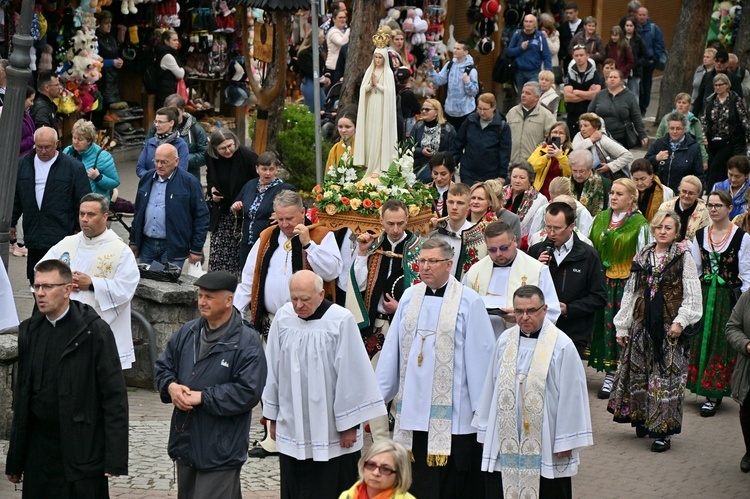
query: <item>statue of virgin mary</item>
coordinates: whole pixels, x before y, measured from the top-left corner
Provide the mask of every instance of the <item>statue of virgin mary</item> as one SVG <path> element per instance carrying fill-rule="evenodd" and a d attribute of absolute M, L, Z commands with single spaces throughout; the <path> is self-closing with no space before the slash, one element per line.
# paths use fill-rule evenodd
<path fill-rule="evenodd" d="M 395 79 L 389 64 L 387 63 L 388 53 L 387 49 L 390 37 L 379 28 L 373 39 L 376 46 L 371 64 L 366 71 L 360 89 L 360 95 L 358 107 L 358 119 L 355 138 L 354 165 L 366 167 L 365 179 L 374 173 L 381 174 L 387 171 L 394 156 L 397 143 L 397 120 Z"/>

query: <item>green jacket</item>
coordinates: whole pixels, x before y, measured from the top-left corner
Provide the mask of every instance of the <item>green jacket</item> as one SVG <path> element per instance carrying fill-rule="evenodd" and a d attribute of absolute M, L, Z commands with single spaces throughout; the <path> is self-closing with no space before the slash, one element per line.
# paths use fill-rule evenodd
<path fill-rule="evenodd" d="M 741 296 L 732 310 L 725 332 L 728 343 L 738 352 L 737 360 L 731 380 L 731 395 L 734 400 L 742 404 L 747 400 L 748 392 L 750 389 L 750 355 L 747 350 L 747 345 L 750 344 L 750 292 L 745 292 Z"/>

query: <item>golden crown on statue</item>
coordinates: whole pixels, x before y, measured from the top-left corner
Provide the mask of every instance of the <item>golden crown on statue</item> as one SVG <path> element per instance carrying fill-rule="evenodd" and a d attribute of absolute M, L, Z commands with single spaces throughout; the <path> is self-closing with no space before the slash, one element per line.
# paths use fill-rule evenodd
<path fill-rule="evenodd" d="M 380 27 L 377 32 L 372 38 L 376 48 L 387 48 L 389 44 L 391 36 L 384 31 L 382 26 Z"/>

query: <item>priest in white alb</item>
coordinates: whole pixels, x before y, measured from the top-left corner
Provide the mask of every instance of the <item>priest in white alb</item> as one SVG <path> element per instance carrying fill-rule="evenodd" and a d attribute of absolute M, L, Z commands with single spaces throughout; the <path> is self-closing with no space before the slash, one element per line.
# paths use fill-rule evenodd
<path fill-rule="evenodd" d="M 491 313 L 490 317 L 496 339 L 507 328 L 516 323 L 516 319 L 513 313 L 512 297 L 515 290 L 524 285 L 534 285 L 540 287 L 547 298 L 547 317 L 552 323 L 556 322 L 561 313 L 555 287 L 548 267 L 518 249 L 518 243 L 511 227 L 504 222 L 498 221 L 487 225 L 484 233 L 488 255 L 474 264 L 464 276 L 463 283 L 482 296 L 488 309 Z"/>
<path fill-rule="evenodd" d="M 266 384 L 262 395 L 263 415 L 269 422 L 269 434 L 275 441 L 279 454 L 281 497 L 287 499 L 315 497 L 336 498 L 357 480 L 357 464 L 363 444 L 363 422 L 386 414 L 386 408 L 354 317 L 348 310 L 324 298 L 323 278 L 308 270 L 300 270 L 293 275 L 289 285 L 291 301 L 280 308 L 272 321 L 267 340 L 266 353 L 268 371 Z"/>
<path fill-rule="evenodd" d="M 108 323 L 114 334 L 122 368 L 129 369 L 135 360 L 131 328 L 131 302 L 140 279 L 140 274 L 135 257 L 130 249 L 114 231 L 107 228 L 108 199 L 102 195 L 89 193 L 82 197 L 79 210 L 79 221 L 81 232 L 63 239 L 49 250 L 40 261 L 51 259 L 60 260 L 68 264 L 73 272 L 73 291 L 70 298 L 92 306 L 101 318 Z"/>
<path fill-rule="evenodd" d="M 413 457 L 412 470 L 413 482 L 409 492 L 417 498 L 450 498 L 483 497 L 480 468 L 481 447 L 476 440 L 476 430 L 471 424 L 488 367 L 494 339 L 491 325 L 482 300 L 475 292 L 463 285 L 451 275 L 452 247 L 440 239 L 429 239 L 423 243 L 418 260 L 421 282 L 407 289 L 401 299 L 385 341 L 376 372 L 383 398 L 396 403 L 396 416 L 393 439 L 406 447 Z"/>
<path fill-rule="evenodd" d="M 496 343 L 473 424 L 483 448 L 481 468 L 485 475 L 487 497 L 497 497 L 500 489 L 503 493 L 499 497 L 556 499 L 572 497 L 571 477 L 577 473 L 580 461 L 579 454 L 582 449 L 593 445 L 592 429 L 585 372 L 573 341 L 545 317 L 547 310 L 544 294 L 538 286 L 522 286 L 515 291 L 513 299 L 514 314 L 519 324 L 504 332 Z"/>
<path fill-rule="evenodd" d="M 0 261 L 0 331 L 19 326 L 19 320 L 13 294 L 13 289 L 8 276 L 5 266 Z"/>

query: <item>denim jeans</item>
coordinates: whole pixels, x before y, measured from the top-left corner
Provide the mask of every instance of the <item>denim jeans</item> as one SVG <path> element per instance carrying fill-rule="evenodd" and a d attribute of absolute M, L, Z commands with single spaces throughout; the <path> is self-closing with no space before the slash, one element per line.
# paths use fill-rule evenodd
<path fill-rule="evenodd" d="M 520 95 L 524 84 L 531 81 L 538 81 L 538 75 L 541 70 L 533 71 L 525 71 L 518 69 L 516 72 L 515 79 L 518 95 L 517 99 L 520 103 Z"/>
<path fill-rule="evenodd" d="M 637 77 L 631 76 L 627 82 L 627 87 L 636 97 L 640 103 L 640 97 L 641 77 Z"/>
<path fill-rule="evenodd" d="M 150 264 L 155 261 L 163 263 L 167 260 L 166 249 L 167 251 L 166 239 L 157 239 L 144 236 L 140 249 L 139 256 L 140 263 L 145 263 Z M 170 260 L 168 262 L 182 268 L 186 258 Z"/>

